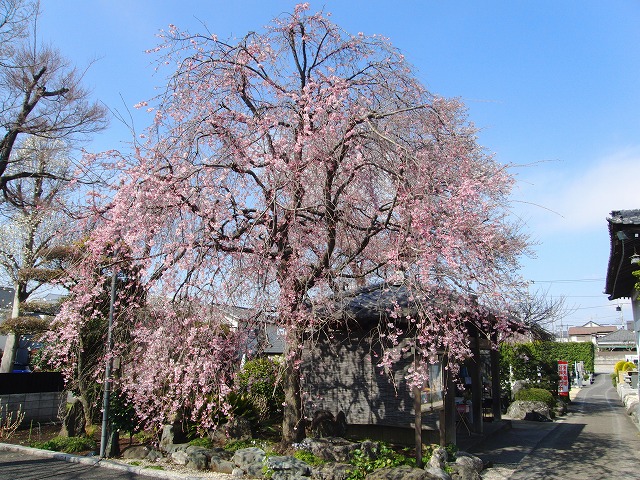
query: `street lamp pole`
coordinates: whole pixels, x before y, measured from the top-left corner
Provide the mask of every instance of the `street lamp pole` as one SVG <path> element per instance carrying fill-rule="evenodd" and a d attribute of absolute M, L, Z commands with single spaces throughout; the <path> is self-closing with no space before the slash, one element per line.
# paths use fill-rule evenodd
<path fill-rule="evenodd" d="M 105 458 L 108 435 L 109 398 L 110 394 L 112 361 L 111 357 L 112 343 L 112 334 L 114 311 L 115 296 L 116 290 L 116 280 L 117 274 L 115 263 L 112 268 L 111 286 L 107 336 L 106 351 L 106 358 L 104 384 L 103 403 L 102 425 L 100 449 L 100 458 Z"/>

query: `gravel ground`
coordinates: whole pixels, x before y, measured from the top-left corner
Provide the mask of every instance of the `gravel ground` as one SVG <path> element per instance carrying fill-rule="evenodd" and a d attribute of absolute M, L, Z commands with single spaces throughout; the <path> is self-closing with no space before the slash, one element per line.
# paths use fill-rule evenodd
<path fill-rule="evenodd" d="M 209 471 L 197 471 L 193 469 L 171 463 L 165 458 L 157 462 L 151 462 L 143 460 L 133 460 L 111 459 L 112 462 L 120 463 L 126 465 L 140 467 L 144 469 L 145 475 L 153 475 L 153 471 L 160 472 L 171 472 L 176 474 L 176 478 L 203 479 L 229 480 L 233 475 Z M 162 467 L 162 469 L 158 469 L 157 467 Z"/>

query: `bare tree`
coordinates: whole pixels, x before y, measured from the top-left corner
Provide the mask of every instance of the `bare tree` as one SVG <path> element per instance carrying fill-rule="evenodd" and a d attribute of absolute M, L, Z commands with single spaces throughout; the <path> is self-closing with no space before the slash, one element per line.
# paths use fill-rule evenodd
<path fill-rule="evenodd" d="M 17 43 L 27 36 L 27 28 L 32 18 L 33 20 L 38 8 L 38 3 L 30 0 L 0 0 L 0 65 L 4 65 L 6 59 L 11 56 Z"/>
<path fill-rule="evenodd" d="M 513 308 L 513 315 L 523 324 L 529 326 L 533 333 L 537 332 L 541 333 L 545 331 L 549 332 L 549 326 L 571 314 L 575 309 L 567 306 L 565 297 L 552 297 L 547 292 L 539 290 L 528 295 L 522 297 L 521 301 Z"/>
<path fill-rule="evenodd" d="M 107 109 L 97 102 L 91 101 L 89 91 L 82 86 L 83 72 L 75 68 L 53 47 L 39 47 L 34 34 L 25 38 L 25 24 L 30 21 L 35 26 L 37 22 L 37 4 L 16 0 L 0 0 L 0 22 L 5 21 L 4 28 L 0 23 L 0 38 L 2 45 L 0 68 L 0 159 L 0 190 L 5 200 L 12 202 L 19 201 L 10 185 L 17 179 L 32 177 L 57 178 L 57 172 L 33 170 L 20 154 L 14 153 L 21 137 L 31 136 L 53 140 L 63 140 L 69 144 L 85 140 L 92 134 L 105 128 L 107 124 Z"/>

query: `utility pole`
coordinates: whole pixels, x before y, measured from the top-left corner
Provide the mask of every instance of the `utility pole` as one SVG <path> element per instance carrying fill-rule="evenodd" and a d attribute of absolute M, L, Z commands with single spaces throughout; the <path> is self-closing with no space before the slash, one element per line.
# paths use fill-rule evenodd
<path fill-rule="evenodd" d="M 117 272 L 115 262 L 112 268 L 111 286 L 107 336 L 106 351 L 106 358 L 104 384 L 103 403 L 102 425 L 100 449 L 100 458 L 105 458 L 109 431 L 108 419 L 109 413 L 109 401 L 111 381 L 111 375 L 112 361 L 111 357 L 112 345 L 112 335 L 116 286 L 116 282 Z"/>

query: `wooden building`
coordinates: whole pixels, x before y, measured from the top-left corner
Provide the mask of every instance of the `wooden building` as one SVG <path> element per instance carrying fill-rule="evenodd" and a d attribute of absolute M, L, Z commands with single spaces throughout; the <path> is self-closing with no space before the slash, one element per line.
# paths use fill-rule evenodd
<path fill-rule="evenodd" d="M 338 321 L 317 333 L 309 341 L 303 357 L 303 390 L 306 396 L 305 410 L 311 417 L 317 410 L 327 410 L 335 415 L 341 412 L 345 415 L 348 426 L 347 435 L 362 438 L 371 438 L 400 443 L 413 443 L 419 428 L 424 443 L 456 443 L 456 432 L 463 428 L 465 434 L 483 431 L 484 418 L 500 418 L 500 402 L 491 400 L 500 397 L 498 354 L 490 350 L 490 343 L 468 322 L 469 341 L 475 356 L 463 365 L 464 377 L 461 382 L 468 384 L 466 397 L 456 397 L 457 379 L 448 377 L 441 361 L 429 367 L 432 381 L 420 391 L 412 389 L 405 378 L 414 363 L 424 361 L 414 355 L 412 330 L 405 317 L 414 314 L 416 306 L 409 291 L 403 286 L 381 285 L 358 290 L 341 299 Z M 402 325 L 404 333 L 397 348 L 398 359 L 392 371 L 384 371 L 378 366 L 384 346 L 380 337 L 380 326 L 389 322 L 388 311 L 399 307 L 404 316 L 392 320 L 397 325 Z"/>

